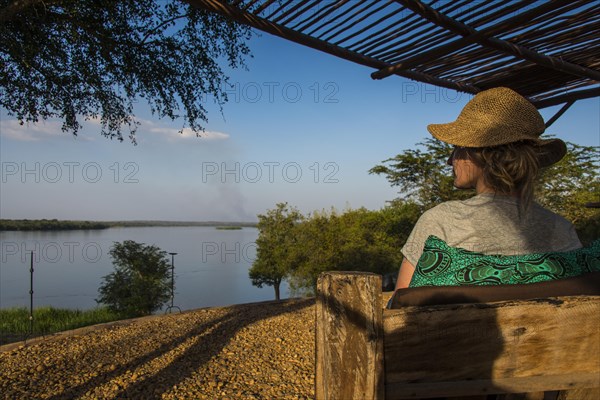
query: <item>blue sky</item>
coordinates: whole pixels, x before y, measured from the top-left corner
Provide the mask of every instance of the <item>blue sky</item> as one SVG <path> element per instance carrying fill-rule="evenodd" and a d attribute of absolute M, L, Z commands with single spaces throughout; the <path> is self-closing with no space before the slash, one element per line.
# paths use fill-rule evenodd
<path fill-rule="evenodd" d="M 250 43 L 254 57 L 248 60 L 249 70 L 234 70 L 229 73 L 233 87 L 228 90 L 230 100 L 220 113 L 217 107 L 209 106 L 206 138 L 177 134 L 182 122 L 157 119 L 142 102 L 137 105 L 136 116 L 142 123 L 137 134 L 138 146 L 105 139 L 93 123 L 88 123 L 77 138 L 60 131 L 60 121 L 49 121 L 35 125 L 21 126 L 5 112 L 0 113 L 0 157 L 2 165 L 0 212 L 2 218 L 47 218 L 103 220 L 186 220 L 255 221 L 256 215 L 285 201 L 307 213 L 315 210 L 357 208 L 379 209 L 398 194 L 383 177 L 367 174 L 371 167 L 428 138 L 427 124 L 453 121 L 470 96 L 393 76 L 377 82 L 370 78 L 371 69 L 265 34 L 253 38 Z M 579 101 L 546 132 L 581 145 L 600 145 L 600 98 Z M 547 120 L 558 110 L 554 107 L 541 111 Z"/>

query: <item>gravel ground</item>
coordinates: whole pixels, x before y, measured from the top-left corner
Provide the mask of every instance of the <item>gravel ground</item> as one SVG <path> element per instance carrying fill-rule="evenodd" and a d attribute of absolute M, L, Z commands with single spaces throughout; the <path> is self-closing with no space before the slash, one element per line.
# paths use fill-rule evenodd
<path fill-rule="evenodd" d="M 141 399 L 161 398 L 166 399 L 275 399 L 305 399 L 314 397 L 314 299 L 287 301 L 213 308 L 138 320 L 128 324 L 95 330 L 84 335 L 71 335 L 0 353 L 0 392 L 3 398 L 10 399 L 136 398 Z"/>
<path fill-rule="evenodd" d="M 315 327 L 315 312 L 314 299 L 300 299 L 280 302 L 267 302 L 197 310 L 176 314 L 143 318 L 114 326 L 97 328 L 82 334 L 65 335 L 0 353 L 0 397 L 7 399 L 125 399 L 314 399 Z"/>

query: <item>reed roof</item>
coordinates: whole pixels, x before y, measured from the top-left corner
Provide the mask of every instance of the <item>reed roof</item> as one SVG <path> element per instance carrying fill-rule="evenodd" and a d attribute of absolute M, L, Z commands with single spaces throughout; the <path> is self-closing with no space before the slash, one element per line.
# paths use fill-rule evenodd
<path fill-rule="evenodd" d="M 281 37 L 375 69 L 371 75 L 375 80 L 397 75 L 418 81 L 473 94 L 492 87 L 507 86 L 527 97 L 539 108 L 563 104 L 565 110 L 576 100 L 600 96 L 600 7 L 597 0 L 553 0 L 549 1 L 513 0 L 472 1 L 468 0 L 256 0 L 186 0 L 191 4 Z"/>

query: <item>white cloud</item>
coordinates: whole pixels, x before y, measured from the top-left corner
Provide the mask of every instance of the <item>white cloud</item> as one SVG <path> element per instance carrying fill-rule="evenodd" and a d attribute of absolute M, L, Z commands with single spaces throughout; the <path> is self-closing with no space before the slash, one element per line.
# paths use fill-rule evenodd
<path fill-rule="evenodd" d="M 91 140 L 91 138 L 80 134 L 76 138 L 71 132 L 62 132 L 62 122 L 58 120 L 48 120 L 35 123 L 31 122 L 22 124 L 16 119 L 0 120 L 0 135 L 5 138 L 18 141 L 24 141 L 28 142 L 39 141 L 50 139 L 52 140 L 61 139 L 68 139 Z"/>
<path fill-rule="evenodd" d="M 21 125 L 18 120 L 6 120 L 0 121 L 0 135 L 9 139 L 21 141 L 38 141 L 51 136 L 56 136 L 63 133 L 61 130 L 61 124 L 57 121 L 47 121 L 39 123 L 26 123 Z"/>
<path fill-rule="evenodd" d="M 77 138 L 69 132 L 62 132 L 62 121 L 55 119 L 48 120 L 35 123 L 24 123 L 22 126 L 17 119 L 8 119 L 0 121 L 0 135 L 5 138 L 18 141 L 26 141 L 30 142 L 48 140 L 54 140 L 62 138 L 85 140 L 94 140 L 93 133 L 100 124 L 100 118 L 91 118 L 84 122 Z M 174 127 L 162 125 L 150 120 L 138 120 L 142 124 L 138 130 L 156 134 L 169 141 L 186 140 L 192 139 L 196 140 L 217 141 L 226 140 L 230 138 L 229 134 L 221 132 L 208 130 L 199 133 L 199 137 L 196 137 L 196 133 L 189 128 L 185 128 L 181 131 Z M 144 137 L 140 135 L 137 135 L 138 141 Z"/>
<path fill-rule="evenodd" d="M 141 125 L 139 129 L 164 136 L 168 141 L 183 140 L 187 139 L 215 141 L 220 140 L 225 140 L 229 139 L 230 135 L 226 133 L 215 131 L 211 131 L 207 130 L 199 133 L 198 138 L 196 132 L 189 128 L 184 128 L 181 132 L 177 128 L 160 125 L 150 120 L 140 120 Z"/>
<path fill-rule="evenodd" d="M 204 131 L 199 133 L 200 138 L 207 140 L 225 140 L 231 136 L 228 134 L 216 131 Z M 196 132 L 195 132 L 188 128 L 184 128 L 181 134 L 178 133 L 180 137 L 187 138 L 197 138 Z"/>

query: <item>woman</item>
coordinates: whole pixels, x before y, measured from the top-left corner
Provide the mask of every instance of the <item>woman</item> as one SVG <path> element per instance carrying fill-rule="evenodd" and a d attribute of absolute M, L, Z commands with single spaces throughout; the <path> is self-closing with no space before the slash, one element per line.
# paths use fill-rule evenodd
<path fill-rule="evenodd" d="M 526 99 L 510 89 L 501 87 L 479 92 L 464 108 L 455 122 L 429 125 L 428 130 L 435 138 L 456 146 L 447 163 L 453 166 L 454 186 L 459 189 L 475 189 L 476 195 L 468 200 L 445 202 L 425 212 L 418 221 L 402 250 L 404 257 L 398 276 L 396 289 L 408 287 L 428 237 L 433 234 L 450 246 L 485 254 L 516 255 L 546 252 L 562 252 L 580 248 L 581 244 L 572 224 L 560 216 L 533 202 L 533 188 L 539 169 L 557 163 L 566 154 L 566 144 L 560 139 L 539 139 L 545 128 L 543 119 L 535 107 Z"/>

